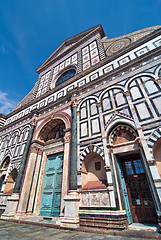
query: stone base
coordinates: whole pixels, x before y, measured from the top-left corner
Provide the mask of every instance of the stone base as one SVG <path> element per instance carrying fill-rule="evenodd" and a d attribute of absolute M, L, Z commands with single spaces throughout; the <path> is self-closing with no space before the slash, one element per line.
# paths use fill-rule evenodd
<path fill-rule="evenodd" d="M 79 194 L 75 191 L 70 191 L 68 195 L 66 195 L 64 199 L 65 205 L 64 217 L 61 218 L 60 222 L 60 226 L 70 228 L 75 228 L 79 227 L 79 200 L 80 202 Z"/>
<path fill-rule="evenodd" d="M 86 227 L 102 229 L 108 230 L 109 229 L 123 230 L 127 228 L 128 224 L 128 220 L 126 214 L 118 212 L 112 212 L 112 211 L 108 213 L 108 211 L 101 211 L 101 212 L 98 210 L 93 211 L 89 210 L 83 211 L 83 209 L 79 215 L 80 223 L 81 228 L 82 227 Z"/>
<path fill-rule="evenodd" d="M 79 218 L 68 218 L 70 217 L 67 218 L 63 217 L 62 219 L 61 217 L 60 224 L 61 227 L 70 228 L 78 228 L 79 226 Z"/>
<path fill-rule="evenodd" d="M 14 219 L 16 214 L 17 206 L 19 199 L 19 194 L 17 193 L 13 193 L 9 198 L 8 196 L 5 212 L 1 215 L 1 219 Z"/>

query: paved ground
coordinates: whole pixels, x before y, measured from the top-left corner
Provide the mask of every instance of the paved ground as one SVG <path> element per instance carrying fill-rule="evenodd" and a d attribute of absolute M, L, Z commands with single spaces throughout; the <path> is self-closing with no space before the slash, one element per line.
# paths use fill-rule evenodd
<path fill-rule="evenodd" d="M 13 240 L 21 239 L 26 240 L 30 239 L 47 240 L 81 240 L 79 239 L 86 240 L 115 240 L 126 240 L 131 239 L 135 240 L 146 239 L 148 238 L 136 238 L 121 236 L 114 236 L 103 234 L 85 232 L 73 231 L 61 229 L 48 228 L 48 227 L 41 226 L 31 225 L 21 223 L 2 221 L 1 219 L 0 224 L 0 240 L 8 240 L 6 239 Z"/>

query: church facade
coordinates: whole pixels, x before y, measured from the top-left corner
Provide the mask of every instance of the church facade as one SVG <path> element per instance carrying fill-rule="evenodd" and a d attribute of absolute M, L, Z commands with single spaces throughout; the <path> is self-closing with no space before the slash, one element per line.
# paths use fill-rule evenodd
<path fill-rule="evenodd" d="M 75 228 L 80 227 L 92 227 L 108 229 L 124 229 L 133 222 L 160 223 L 161 213 L 161 91 L 161 26 L 151 27 L 112 39 L 107 39 L 100 24 L 63 42 L 47 59 L 37 70 L 39 77 L 34 87 L 29 93 L 8 116 L 0 114 L 0 211 L 2 219 L 19 219 L 38 216 L 44 218 L 55 219 L 60 226 Z"/>

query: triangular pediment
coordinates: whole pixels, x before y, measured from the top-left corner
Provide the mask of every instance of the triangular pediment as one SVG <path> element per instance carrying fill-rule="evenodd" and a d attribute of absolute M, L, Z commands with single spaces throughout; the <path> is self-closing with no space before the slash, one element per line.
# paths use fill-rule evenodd
<path fill-rule="evenodd" d="M 67 53 L 67 52 L 71 50 L 72 51 L 74 47 L 78 46 L 80 44 L 88 38 L 89 38 L 94 34 L 98 32 L 100 33 L 101 37 L 104 37 L 105 35 L 103 29 L 101 25 L 98 25 L 94 27 L 85 31 L 70 38 L 64 41 L 52 54 L 48 57 L 46 61 L 43 62 L 37 70 L 38 73 L 40 73 L 40 71 L 48 66 L 59 59 L 59 57 L 62 57 L 62 55 Z"/>

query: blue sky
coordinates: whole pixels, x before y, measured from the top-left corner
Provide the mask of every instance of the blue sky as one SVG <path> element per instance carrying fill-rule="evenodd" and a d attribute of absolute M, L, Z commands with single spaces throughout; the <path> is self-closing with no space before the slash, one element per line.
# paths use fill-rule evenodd
<path fill-rule="evenodd" d="M 8 114 L 17 104 L 33 87 L 38 78 L 36 70 L 57 47 L 66 39 L 101 23 L 108 38 L 112 38 L 126 34 L 137 30 L 156 25 L 161 25 L 161 0 L 0 0 L 0 113 Z"/>

